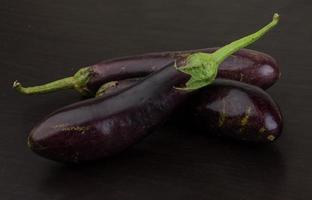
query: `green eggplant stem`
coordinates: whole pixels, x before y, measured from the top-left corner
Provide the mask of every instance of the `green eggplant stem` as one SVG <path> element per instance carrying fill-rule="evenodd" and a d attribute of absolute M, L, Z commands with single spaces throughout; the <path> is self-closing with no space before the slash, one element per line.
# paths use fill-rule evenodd
<path fill-rule="evenodd" d="M 21 85 L 21 83 L 16 80 L 13 84 L 13 88 L 14 88 L 21 93 L 26 94 L 35 94 L 46 93 L 56 91 L 62 89 L 69 89 L 74 88 L 74 82 L 73 77 L 66 77 L 68 78 L 61 79 L 50 83 L 32 87 L 26 87 L 26 88 Z"/>
<path fill-rule="evenodd" d="M 16 80 L 13 84 L 13 88 L 14 88 L 19 92 L 23 94 L 29 94 L 27 95 L 34 94 L 41 94 L 53 92 L 60 90 L 66 89 L 70 89 L 74 88 L 75 89 L 83 95 L 87 95 L 90 93 L 89 92 L 86 87 L 90 77 L 90 68 L 88 67 L 84 67 L 86 68 L 81 68 L 78 72 L 74 74 L 74 76 L 69 77 L 58 80 L 52 82 L 37 86 L 29 87 L 23 87 L 21 83 Z"/>
<path fill-rule="evenodd" d="M 245 47 L 253 43 L 257 40 L 261 38 L 261 37 L 279 23 L 279 14 L 275 13 L 271 22 L 256 32 L 233 42 L 225 46 L 224 46 L 213 53 L 213 55 L 217 61 L 217 64 L 219 64 L 223 62 L 228 56 L 234 53 L 240 49 Z"/>
<path fill-rule="evenodd" d="M 274 14 L 271 22 L 256 32 L 235 41 L 229 44 L 224 46 L 211 54 L 205 53 L 194 53 L 187 57 L 187 61 L 185 65 L 176 68 L 177 70 L 190 75 L 190 79 L 186 82 L 185 87 L 181 88 L 175 88 L 182 90 L 195 90 L 204 87 L 209 84 L 213 82 L 217 75 L 219 65 L 228 57 L 232 54 L 241 49 L 251 44 L 262 37 L 266 33 L 279 23 L 279 14 Z"/>

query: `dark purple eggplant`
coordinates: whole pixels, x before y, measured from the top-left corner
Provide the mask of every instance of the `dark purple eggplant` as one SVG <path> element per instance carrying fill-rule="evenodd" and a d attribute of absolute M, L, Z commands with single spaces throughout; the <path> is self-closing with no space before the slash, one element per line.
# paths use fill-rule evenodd
<path fill-rule="evenodd" d="M 28 143 L 31 149 L 40 155 L 54 160 L 68 162 L 75 162 L 95 160 L 118 153 L 139 140 L 155 127 L 165 120 L 173 110 L 190 96 L 192 92 L 182 90 L 178 90 L 172 87 L 184 82 L 190 77 L 189 76 L 176 70 L 171 64 L 161 70 L 125 91 L 110 97 L 106 98 L 101 97 L 76 103 L 58 110 L 50 115 L 42 122 L 33 129 L 28 139 Z"/>
<path fill-rule="evenodd" d="M 248 84 L 231 80 L 220 80 L 216 80 L 216 81 L 199 92 L 192 98 L 189 114 L 196 127 L 199 127 L 204 133 L 235 139 L 241 141 L 264 143 L 272 142 L 278 138 L 282 132 L 283 122 L 281 113 L 279 107 L 265 91 L 258 87 Z"/>
<path fill-rule="evenodd" d="M 175 109 L 181 105 L 201 88 L 213 82 L 216 76 L 219 64 L 227 57 L 238 50 L 254 42 L 261 37 L 278 23 L 279 16 L 275 14 L 271 23 L 270 23 L 255 33 L 233 42 L 221 48 L 212 54 L 200 53 L 195 53 L 185 58 L 176 59 L 174 65 L 170 64 L 127 89 L 123 90 L 116 94 L 106 97 L 100 97 L 79 102 L 60 109 L 49 115 L 32 130 L 28 138 L 29 147 L 35 152 L 44 157 L 58 161 L 69 162 L 81 162 L 101 159 L 115 154 L 122 151 L 145 136 L 157 126 L 166 120 Z"/>
<path fill-rule="evenodd" d="M 87 96 L 93 96 L 102 84 L 112 81 L 133 78 L 144 77 L 160 69 L 169 64 L 173 64 L 176 59 L 185 58 L 194 53 L 202 52 L 205 53 L 214 53 L 219 48 L 205 48 L 207 49 L 202 49 L 183 51 L 176 51 L 156 53 L 150 53 L 141 55 L 131 56 L 106 60 L 94 65 L 79 70 L 74 76 L 38 86 L 24 88 L 19 82 L 15 81 L 13 85 L 19 92 L 26 94 L 31 94 L 46 93 L 64 89 L 74 88 L 84 95 Z M 280 69 L 275 59 L 268 55 L 257 51 L 246 49 L 242 49 L 237 52 L 226 59 L 220 66 L 218 72 L 218 78 L 222 78 L 236 80 L 244 82 L 258 86 L 264 89 L 268 88 L 278 80 L 280 76 Z"/>
<path fill-rule="evenodd" d="M 102 84 L 112 81 L 148 76 L 149 74 L 158 70 L 169 64 L 174 64 L 175 59 L 184 58 L 194 53 L 200 52 L 207 53 L 214 53 L 219 48 L 205 48 L 207 49 L 202 49 L 183 51 L 178 51 L 155 53 L 150 53 L 141 55 L 118 58 L 106 61 L 103 61 L 98 64 L 90 66 L 91 76 L 86 86 L 87 90 L 92 92 L 93 96 Z M 273 85 L 280 77 L 280 69 L 275 59 L 267 54 L 258 51 L 247 49 L 242 49 L 237 52 L 226 59 L 219 67 L 217 77 L 222 78 L 236 80 L 259 86 L 260 87 L 266 89 Z"/>
<path fill-rule="evenodd" d="M 268 143 L 277 139 L 281 135 L 283 124 L 282 116 L 278 106 L 273 100 L 265 91 L 258 87 L 238 81 L 222 79 L 216 79 L 214 83 L 202 89 L 188 101 L 192 102 L 187 107 L 184 112 L 179 113 L 179 115 L 188 116 L 187 118 L 183 117 L 178 121 L 193 121 L 196 127 L 200 127 L 201 131 L 211 135 L 215 135 L 227 138 L 235 139 L 241 141 L 261 143 Z M 104 84 L 97 93 L 97 96 L 107 96 L 115 94 L 125 89 L 130 87 L 139 81 L 138 79 L 127 79 L 120 81 L 114 81 Z"/>

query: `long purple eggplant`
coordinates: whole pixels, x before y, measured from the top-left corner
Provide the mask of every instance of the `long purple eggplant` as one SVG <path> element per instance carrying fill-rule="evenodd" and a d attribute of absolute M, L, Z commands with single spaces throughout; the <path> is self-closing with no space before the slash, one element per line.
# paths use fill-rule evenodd
<path fill-rule="evenodd" d="M 176 51 L 156 53 L 150 53 L 141 55 L 131 56 L 106 60 L 94 65 L 79 70 L 74 76 L 49 83 L 40 86 L 28 87 L 24 88 L 19 82 L 15 81 L 13 86 L 20 92 L 26 94 L 31 94 L 46 93 L 56 91 L 62 89 L 74 88 L 85 96 L 93 96 L 102 84 L 112 81 L 133 78 L 144 77 L 168 65 L 174 63 L 176 59 L 185 59 L 191 54 L 200 52 L 207 53 L 214 53 L 219 48 L 205 48 L 207 49 L 202 49 L 183 51 Z M 246 49 L 241 49 L 222 62 L 218 70 L 217 78 L 222 78 L 240 81 L 255 85 L 264 89 L 268 88 L 278 80 L 280 76 L 280 69 L 275 59 L 268 55 L 257 51 Z"/>
<path fill-rule="evenodd" d="M 89 91 L 87 93 L 94 95 L 101 85 L 111 81 L 143 77 L 148 75 L 160 69 L 169 64 L 173 64 L 176 59 L 185 58 L 194 53 L 202 52 L 205 53 L 214 53 L 219 48 L 205 48 L 207 49 L 202 49 L 183 51 L 178 51 L 155 53 L 150 53 L 141 55 L 118 58 L 106 61 L 103 61 L 97 64 L 90 66 L 90 76 L 87 84 L 85 90 Z M 267 54 L 258 51 L 247 49 L 242 49 L 230 56 L 221 63 L 218 72 L 217 77 L 222 78 L 236 80 L 255 85 L 264 89 L 266 89 L 273 85 L 280 77 L 280 69 L 275 59 Z"/>
<path fill-rule="evenodd" d="M 222 79 L 216 79 L 213 84 L 206 87 L 201 90 L 189 100 L 190 103 L 178 115 L 188 116 L 182 117 L 176 116 L 179 122 L 187 121 L 187 125 L 191 121 L 196 125 L 191 127 L 200 127 L 200 130 L 210 135 L 214 135 L 246 142 L 265 143 L 269 143 L 276 140 L 280 135 L 282 131 L 283 123 L 281 112 L 278 106 L 270 96 L 265 91 L 258 87 L 238 81 Z M 104 84 L 97 93 L 97 96 L 108 96 L 116 94 L 123 90 L 130 87 L 140 81 L 140 79 L 127 79 L 120 81 L 114 81 Z"/>
<path fill-rule="evenodd" d="M 29 147 L 35 152 L 44 157 L 58 161 L 69 162 L 80 162 L 96 160 L 110 156 L 122 151 L 145 136 L 157 126 L 166 120 L 175 109 L 180 106 L 200 88 L 204 87 L 212 83 L 216 76 L 219 64 L 227 57 L 238 50 L 256 41 L 277 24 L 279 20 L 279 16 L 275 14 L 271 23 L 270 23 L 255 33 L 233 42 L 219 49 L 215 52 L 211 54 L 203 53 L 195 53 L 185 58 L 176 59 L 174 64 L 170 64 L 149 76 L 133 86 L 114 95 L 106 97 L 101 97 L 83 101 L 62 108 L 49 115 L 32 130 L 28 138 Z"/>

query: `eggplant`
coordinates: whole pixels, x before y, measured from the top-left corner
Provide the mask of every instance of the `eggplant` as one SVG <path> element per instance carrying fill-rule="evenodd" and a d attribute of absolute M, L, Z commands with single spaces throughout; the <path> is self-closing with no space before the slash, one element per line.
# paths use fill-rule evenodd
<path fill-rule="evenodd" d="M 74 104 L 60 109 L 49 116 L 42 122 L 33 129 L 28 138 L 29 147 L 38 154 L 54 160 L 66 162 L 80 162 L 100 159 L 117 153 L 123 150 L 143 137 L 156 126 L 166 119 L 173 110 L 184 101 L 193 92 L 172 88 L 177 84 L 185 82 L 189 77 L 188 75 L 177 71 L 171 64 L 146 79 L 125 91 L 115 95 L 104 98 L 101 97 L 80 102 Z"/>
<path fill-rule="evenodd" d="M 108 82 L 119 80 L 144 77 L 160 69 L 169 64 L 174 64 L 175 59 L 184 58 L 194 53 L 200 52 L 207 53 L 214 53 L 219 48 L 206 48 L 204 49 L 198 49 L 194 50 L 151 53 L 141 55 L 124 57 L 101 62 L 97 64 L 90 66 L 90 77 L 85 89 L 88 95 L 94 95 L 101 85 Z M 240 81 L 259 86 L 264 89 L 266 89 L 273 85 L 281 76 L 280 68 L 276 60 L 268 54 L 253 50 L 247 49 L 242 49 L 237 52 L 226 59 L 219 67 L 217 77 L 222 78 Z"/>
<path fill-rule="evenodd" d="M 17 81 L 14 82 L 13 87 L 18 91 L 24 94 L 33 94 L 46 93 L 64 89 L 74 88 L 85 96 L 93 96 L 102 84 L 112 81 L 142 77 L 146 76 L 170 64 L 174 63 L 176 59 L 187 58 L 189 55 L 200 52 L 207 53 L 214 53 L 219 48 L 205 48 L 207 49 L 202 49 L 183 51 L 177 51 L 153 53 L 112 59 L 103 61 L 97 64 L 81 69 L 73 76 L 39 86 L 29 87 L 24 87 Z M 252 50 L 246 49 L 241 49 L 222 62 L 218 70 L 218 78 L 222 78 L 241 81 L 258 86 L 264 89 L 266 89 L 273 85 L 280 77 L 280 69 L 275 59 L 267 54 Z"/>
<path fill-rule="evenodd" d="M 111 156 L 120 152 L 137 142 L 166 120 L 178 107 L 183 105 L 187 100 L 200 89 L 212 83 L 216 77 L 219 65 L 226 58 L 238 50 L 256 41 L 277 24 L 279 20 L 279 16 L 275 14 L 272 21 L 257 32 L 242 38 L 223 47 L 211 54 L 203 53 L 196 53 L 192 54 L 186 58 L 180 58 L 175 60 L 174 64 L 170 64 L 127 89 L 123 90 L 116 94 L 82 101 L 65 107 L 58 110 L 49 115 L 32 130 L 28 138 L 28 145 L 33 151 L 42 156 L 54 160 L 64 162 L 84 162 L 96 160 Z"/>
<path fill-rule="evenodd" d="M 274 101 L 265 91 L 258 87 L 248 84 L 236 81 L 219 79 L 196 94 L 192 99 L 188 113 L 195 127 L 199 127 L 202 132 L 212 135 L 220 136 L 224 138 L 229 138 L 241 141 L 260 143 L 269 143 L 276 140 L 281 135 L 283 124 L 282 115 L 278 105 Z"/>
<path fill-rule="evenodd" d="M 216 79 L 214 83 L 202 89 L 188 101 L 191 103 L 182 111 L 175 116 L 176 121 L 183 124 L 190 121 L 193 122 L 192 127 L 199 127 L 199 130 L 210 135 L 246 142 L 263 143 L 269 143 L 276 140 L 280 135 L 282 131 L 283 125 L 282 115 L 278 105 L 274 101 L 264 90 L 256 86 L 233 80 L 220 79 Z M 104 84 L 97 93 L 97 96 L 110 96 L 130 87 L 141 79 L 127 79 L 120 81 L 114 81 Z M 186 118 L 182 116 L 188 116 Z"/>

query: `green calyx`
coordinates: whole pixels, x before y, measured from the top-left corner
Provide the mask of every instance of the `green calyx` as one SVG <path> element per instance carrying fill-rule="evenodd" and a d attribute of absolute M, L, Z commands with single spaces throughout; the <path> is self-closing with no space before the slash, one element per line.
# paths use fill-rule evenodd
<path fill-rule="evenodd" d="M 42 85 L 31 87 L 23 87 L 22 84 L 17 81 L 16 80 L 13 84 L 13 88 L 14 88 L 21 93 L 26 94 L 39 94 L 48 93 L 56 91 L 63 89 L 70 89 L 74 88 L 75 89 L 84 96 L 89 95 L 89 92 L 86 86 L 90 78 L 91 72 L 90 67 L 86 67 L 81 69 L 72 76 L 48 83 Z"/>
<path fill-rule="evenodd" d="M 176 69 L 184 73 L 191 75 L 191 77 L 187 82 L 185 85 L 185 88 L 178 88 L 176 89 L 187 90 L 193 90 L 198 89 L 207 85 L 211 83 L 215 78 L 217 74 L 218 69 L 216 61 L 213 59 L 212 54 L 204 53 L 197 53 L 190 55 L 187 59 L 187 64 Z"/>
<path fill-rule="evenodd" d="M 190 79 L 186 83 L 184 88 L 176 88 L 182 90 L 195 90 L 203 87 L 213 82 L 217 75 L 219 65 L 228 57 L 235 52 L 251 44 L 262 37 L 266 33 L 279 23 L 279 17 L 278 13 L 273 15 L 273 20 L 268 24 L 261 29 L 254 33 L 244 37 L 229 44 L 219 49 L 212 54 L 204 53 L 195 53 L 189 56 L 186 61 L 186 64 L 177 68 L 177 70 L 190 75 Z"/>
<path fill-rule="evenodd" d="M 86 96 L 90 94 L 90 92 L 87 88 L 86 86 L 90 79 L 91 73 L 90 67 L 86 67 L 79 70 L 75 73 L 73 77 L 74 81 L 74 88 L 83 95 Z"/>

